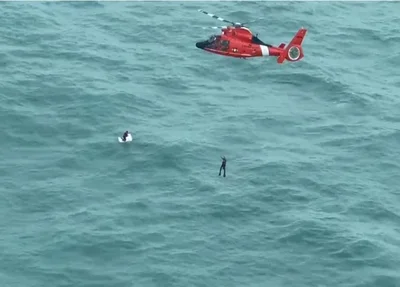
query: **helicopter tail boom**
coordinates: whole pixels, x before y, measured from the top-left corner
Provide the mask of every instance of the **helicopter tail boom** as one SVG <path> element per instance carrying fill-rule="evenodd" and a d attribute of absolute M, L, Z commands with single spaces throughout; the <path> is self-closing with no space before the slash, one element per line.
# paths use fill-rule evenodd
<path fill-rule="evenodd" d="M 278 63 L 281 64 L 286 60 L 291 62 L 295 62 L 298 61 L 304 57 L 304 55 L 302 47 L 302 43 L 306 35 L 307 31 L 306 29 L 302 28 L 301 28 L 292 39 L 290 43 L 286 46 L 283 43 L 278 47 L 284 49 L 281 53 L 277 60 Z"/>

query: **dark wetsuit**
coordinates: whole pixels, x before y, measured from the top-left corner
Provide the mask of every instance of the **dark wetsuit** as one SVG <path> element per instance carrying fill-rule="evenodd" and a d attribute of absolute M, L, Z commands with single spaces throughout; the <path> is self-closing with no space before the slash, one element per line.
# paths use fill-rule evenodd
<path fill-rule="evenodd" d="M 224 171 L 224 175 L 222 176 L 226 177 L 226 159 L 225 157 L 221 157 L 222 161 L 222 162 L 219 172 L 219 176 L 221 176 L 221 172 L 223 168 Z"/>
<path fill-rule="evenodd" d="M 126 141 L 127 135 L 128 137 L 128 132 L 125 132 L 123 135 L 122 139 L 124 140 L 122 141 Z"/>

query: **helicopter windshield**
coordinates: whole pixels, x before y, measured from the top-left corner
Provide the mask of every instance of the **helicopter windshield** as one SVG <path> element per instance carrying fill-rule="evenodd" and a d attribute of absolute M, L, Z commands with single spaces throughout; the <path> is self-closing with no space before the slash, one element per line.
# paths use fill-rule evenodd
<path fill-rule="evenodd" d="M 215 35 L 213 35 L 209 37 L 208 42 L 211 43 L 212 43 L 216 40 L 217 36 Z"/>
<path fill-rule="evenodd" d="M 207 40 L 203 42 L 205 45 L 204 47 L 212 49 L 217 49 L 219 47 L 221 39 L 221 36 L 219 35 L 211 35 Z"/>

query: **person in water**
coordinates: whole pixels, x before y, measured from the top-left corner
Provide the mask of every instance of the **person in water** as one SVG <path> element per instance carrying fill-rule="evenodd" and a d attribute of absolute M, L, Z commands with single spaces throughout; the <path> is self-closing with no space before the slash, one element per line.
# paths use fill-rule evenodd
<path fill-rule="evenodd" d="M 129 133 L 128 132 L 127 130 L 123 135 L 122 138 L 123 141 L 126 141 L 126 137 L 127 138 Z"/>
<path fill-rule="evenodd" d="M 222 162 L 219 172 L 219 176 L 221 176 L 221 172 L 223 168 L 224 171 L 224 175 L 222 176 L 226 177 L 226 161 L 227 161 L 225 157 L 221 157 L 222 161 Z"/>

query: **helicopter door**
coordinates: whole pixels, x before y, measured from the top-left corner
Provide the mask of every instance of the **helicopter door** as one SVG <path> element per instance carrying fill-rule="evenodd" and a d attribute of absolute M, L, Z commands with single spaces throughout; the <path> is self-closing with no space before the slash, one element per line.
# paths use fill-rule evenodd
<path fill-rule="evenodd" d="M 228 51 L 230 42 L 227 40 L 223 40 L 221 43 L 221 50 L 224 51 Z"/>

